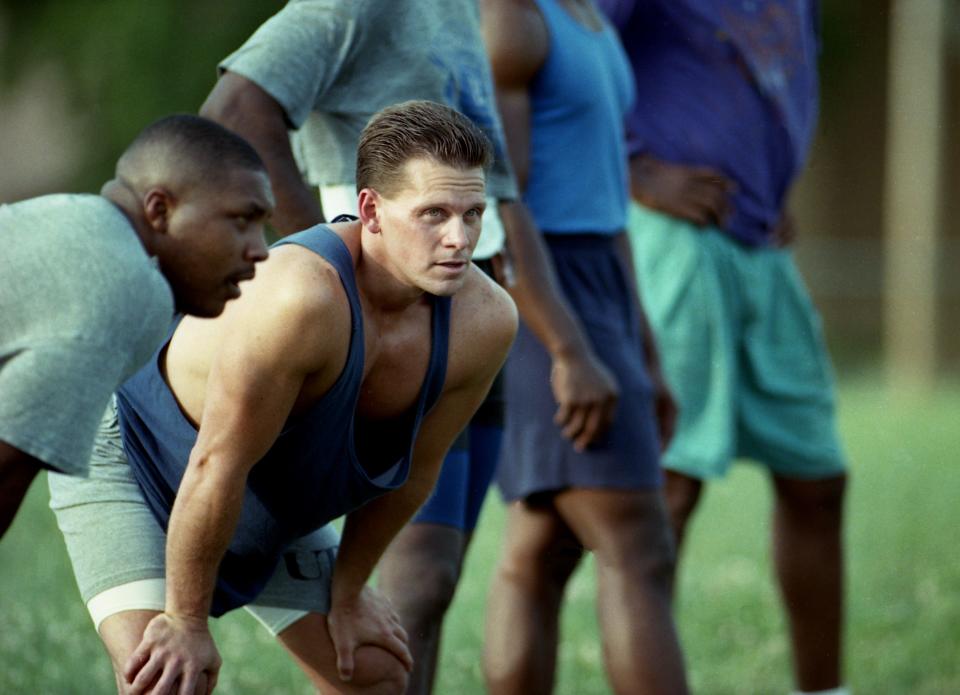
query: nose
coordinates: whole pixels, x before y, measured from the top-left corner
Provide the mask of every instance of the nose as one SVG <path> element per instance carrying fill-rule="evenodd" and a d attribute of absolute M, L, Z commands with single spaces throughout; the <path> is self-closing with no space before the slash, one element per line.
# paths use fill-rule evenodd
<path fill-rule="evenodd" d="M 267 259 L 269 253 L 263 231 L 261 231 L 253 235 L 252 239 L 245 249 L 244 258 L 248 261 L 256 263 Z"/>
<path fill-rule="evenodd" d="M 470 242 L 467 228 L 462 220 L 455 218 L 450 221 L 450 223 L 445 231 L 444 242 L 446 246 L 459 250 L 467 248 Z"/>

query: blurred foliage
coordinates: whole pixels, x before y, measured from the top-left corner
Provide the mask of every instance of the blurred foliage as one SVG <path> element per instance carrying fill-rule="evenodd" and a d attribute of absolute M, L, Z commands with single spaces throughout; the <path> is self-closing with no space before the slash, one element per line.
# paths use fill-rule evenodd
<path fill-rule="evenodd" d="M 84 122 L 84 133 L 89 142 L 89 161 L 74 183 L 77 189 L 94 189 L 111 175 L 116 157 L 143 126 L 161 116 L 174 112 L 196 112 L 216 80 L 216 63 L 240 45 L 258 25 L 284 5 L 283 1 L 167 0 L 160 2 L 131 2 L 127 0 L 10 0 L 0 3 L 5 40 L 0 41 L 0 81 L 7 88 L 30 66 L 52 63 L 65 78 L 68 101 Z"/>

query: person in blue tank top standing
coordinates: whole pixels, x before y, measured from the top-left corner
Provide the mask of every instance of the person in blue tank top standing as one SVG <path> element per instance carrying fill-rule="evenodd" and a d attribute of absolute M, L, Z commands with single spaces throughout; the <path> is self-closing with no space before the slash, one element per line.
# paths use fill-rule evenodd
<path fill-rule="evenodd" d="M 406 633 L 388 601 L 366 583 L 386 546 L 431 492 L 448 448 L 479 406 L 505 358 L 516 331 L 516 310 L 506 293 L 470 263 L 485 207 L 485 170 L 491 160 L 490 142 L 469 120 L 446 106 L 417 100 L 379 112 L 361 134 L 357 157 L 358 220 L 311 227 L 279 242 L 236 304 L 215 321 L 182 320 L 148 365 L 123 386 L 102 424 L 89 480 L 52 477 L 50 498 L 68 547 L 80 589 L 112 661 L 121 693 L 208 693 L 216 683 L 221 661 L 208 629 L 208 619 L 243 605 L 273 632 L 320 691 L 345 693 L 403 693 L 412 664 Z M 340 544 L 329 522 L 347 515 Z"/>
<path fill-rule="evenodd" d="M 682 655 L 669 604 L 675 551 L 662 495 L 659 447 L 668 440 L 674 413 L 670 396 L 660 380 L 657 354 L 639 304 L 625 231 L 628 199 L 627 162 L 624 140 L 625 116 L 634 96 L 630 67 L 615 33 L 589 0 L 487 0 L 482 3 L 483 23 L 509 150 L 525 202 L 541 230 L 564 294 L 585 326 L 592 345 L 618 385 L 617 407 L 607 419 L 569 418 L 553 397 L 550 380 L 556 376 L 544 346 L 523 323 L 506 366 L 506 424 L 498 484 L 509 505 L 505 542 L 489 598 L 484 669 L 488 690 L 495 695 L 549 693 L 553 688 L 558 642 L 558 617 L 565 587 L 585 548 L 595 554 L 597 569 L 598 609 L 605 664 L 611 688 L 618 694 L 657 693 L 676 695 L 687 692 Z"/>
<path fill-rule="evenodd" d="M 664 354 L 664 370 L 681 406 L 676 436 L 664 456 L 667 500 L 678 539 L 682 540 L 706 482 L 724 476 L 735 457 L 758 461 L 770 472 L 774 490 L 773 559 L 789 622 L 796 685 L 800 692 L 842 695 L 843 562 L 842 525 L 846 465 L 835 422 L 833 379 L 817 316 L 787 245 L 794 233 L 786 202 L 791 185 L 803 167 L 816 125 L 818 98 L 819 9 L 816 0 L 597 0 L 618 28 L 634 69 L 638 100 L 628 122 L 633 204 L 630 225 L 637 271 L 650 319 Z"/>

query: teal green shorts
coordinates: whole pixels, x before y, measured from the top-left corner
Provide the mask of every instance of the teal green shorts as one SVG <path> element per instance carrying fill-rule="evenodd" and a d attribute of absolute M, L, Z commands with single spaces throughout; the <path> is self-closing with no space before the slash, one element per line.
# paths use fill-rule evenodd
<path fill-rule="evenodd" d="M 662 461 L 666 468 L 700 479 L 721 477 L 735 458 L 747 458 L 764 464 L 779 476 L 819 480 L 844 473 L 845 462 L 836 428 L 832 369 L 824 346 L 819 316 L 812 304 L 789 250 L 744 247 L 716 228 L 701 228 L 636 205 L 631 206 L 629 230 L 643 303 L 656 336 L 665 375 L 678 402 L 680 413 L 675 437 Z"/>

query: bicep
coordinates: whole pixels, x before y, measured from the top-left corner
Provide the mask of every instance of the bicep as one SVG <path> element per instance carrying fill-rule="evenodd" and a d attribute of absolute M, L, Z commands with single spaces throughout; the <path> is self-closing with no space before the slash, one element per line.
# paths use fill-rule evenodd
<path fill-rule="evenodd" d="M 287 138 L 288 118 L 284 108 L 275 98 L 256 82 L 236 72 L 224 71 L 200 109 L 200 115 L 211 119 L 251 140 L 254 144 Z"/>
<path fill-rule="evenodd" d="M 304 281 L 284 285 L 284 274 L 296 272 L 296 267 L 271 260 L 272 264 L 265 266 L 239 299 L 232 302 L 220 320 L 223 324 L 207 379 L 196 450 L 200 458 L 215 457 L 231 470 L 246 472 L 270 449 L 293 409 L 308 377 L 321 371 L 335 341 L 323 328 L 340 317 L 324 312 L 325 303 L 315 298 L 321 294 L 320 281 L 308 275 Z M 312 282 L 313 291 L 300 286 Z"/>
<path fill-rule="evenodd" d="M 239 345 L 219 353 L 209 375 L 196 448 L 208 457 L 214 457 L 233 472 L 245 473 L 264 456 L 275 441 L 292 409 L 303 384 L 304 374 L 293 366 L 285 363 L 273 351 L 250 349 L 250 345 Z"/>

